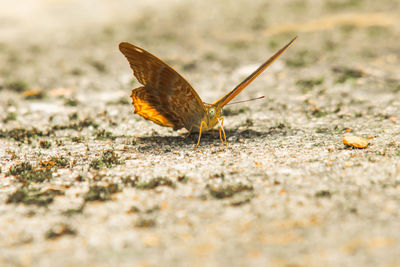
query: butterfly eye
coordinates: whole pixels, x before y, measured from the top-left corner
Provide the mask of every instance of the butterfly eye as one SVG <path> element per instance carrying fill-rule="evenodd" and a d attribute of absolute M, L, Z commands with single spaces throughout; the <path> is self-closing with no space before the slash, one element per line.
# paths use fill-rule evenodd
<path fill-rule="evenodd" d="M 208 111 L 210 117 L 213 117 L 215 114 L 215 109 L 214 108 L 210 108 Z"/>

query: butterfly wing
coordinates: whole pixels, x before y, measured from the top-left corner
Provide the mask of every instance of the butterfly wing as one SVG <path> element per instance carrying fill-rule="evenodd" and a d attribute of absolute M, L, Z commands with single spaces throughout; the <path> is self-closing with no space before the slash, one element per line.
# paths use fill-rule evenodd
<path fill-rule="evenodd" d="M 123 41 L 119 46 L 120 50 L 128 60 L 134 75 L 143 86 L 132 90 L 131 95 L 135 109 L 135 113 L 162 126 L 173 127 L 175 130 L 184 127 L 188 129 L 194 124 L 200 123 L 206 112 L 204 105 L 201 99 L 188 82 L 173 69 L 161 60 L 143 49 Z"/>
<path fill-rule="evenodd" d="M 221 108 L 227 104 L 246 87 L 260 74 L 270 65 L 282 54 L 286 51 L 297 38 L 296 36 L 294 39 L 293 39 L 285 46 L 277 52 L 265 62 L 256 70 L 230 92 L 212 104 Z"/>

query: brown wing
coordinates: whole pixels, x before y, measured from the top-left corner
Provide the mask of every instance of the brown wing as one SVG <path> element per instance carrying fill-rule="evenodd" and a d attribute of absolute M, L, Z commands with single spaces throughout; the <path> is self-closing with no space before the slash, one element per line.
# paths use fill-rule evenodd
<path fill-rule="evenodd" d="M 132 98 L 136 113 L 147 119 L 152 121 L 160 125 L 177 129 L 184 127 L 190 128 L 192 124 L 201 120 L 206 112 L 203 102 L 195 91 L 188 82 L 173 69 L 161 60 L 143 49 L 123 41 L 119 46 L 120 50 L 128 60 L 134 75 L 143 86 L 132 90 Z"/>

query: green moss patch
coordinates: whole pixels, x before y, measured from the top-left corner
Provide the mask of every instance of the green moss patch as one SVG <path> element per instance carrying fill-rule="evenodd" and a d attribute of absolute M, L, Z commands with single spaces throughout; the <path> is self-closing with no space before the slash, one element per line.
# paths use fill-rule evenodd
<path fill-rule="evenodd" d="M 111 200 L 111 195 L 117 193 L 122 191 L 122 190 L 118 184 L 109 184 L 105 186 L 95 185 L 90 187 L 88 191 L 84 196 L 84 200 L 87 202 L 92 201 L 106 201 Z"/>
<path fill-rule="evenodd" d="M 14 140 L 15 141 L 30 144 L 32 143 L 32 139 L 36 138 L 40 136 L 48 136 L 53 132 L 49 131 L 41 131 L 35 128 L 29 129 L 17 128 L 13 128 L 15 129 L 5 130 L 0 129 L 0 138 L 9 138 Z"/>
<path fill-rule="evenodd" d="M 110 168 L 116 165 L 119 165 L 125 163 L 119 157 L 113 150 L 108 150 L 104 152 L 100 158 L 92 160 L 90 164 L 90 168 L 96 169 L 100 169 L 104 167 Z"/>
<path fill-rule="evenodd" d="M 76 235 L 77 233 L 78 232 L 69 225 L 64 223 L 60 223 L 53 226 L 47 231 L 46 230 L 45 237 L 47 239 L 56 239 L 66 235 Z"/>
<path fill-rule="evenodd" d="M 94 122 L 94 120 L 88 117 L 76 122 L 72 122 L 68 124 L 64 125 L 56 125 L 52 126 L 51 130 L 59 130 L 72 129 L 80 131 L 84 128 L 90 127 L 91 126 L 95 128 L 98 128 L 98 124 Z"/>
<path fill-rule="evenodd" d="M 52 170 L 49 169 L 35 168 L 28 162 L 22 162 L 11 166 L 7 175 L 14 175 L 17 180 L 17 181 L 22 183 L 26 185 L 28 185 L 32 183 L 41 183 L 45 181 L 48 181 L 52 179 Z"/>
<path fill-rule="evenodd" d="M 58 195 L 62 195 L 65 193 L 64 192 L 57 190 L 51 190 L 41 191 L 41 190 L 37 188 L 33 188 L 21 187 L 16 191 L 8 196 L 6 203 L 22 203 L 28 205 L 47 206 L 51 203 L 53 202 L 54 198 Z"/>
<path fill-rule="evenodd" d="M 239 193 L 249 191 L 253 191 L 253 187 L 251 185 L 247 185 L 239 183 L 239 184 L 216 185 L 207 185 L 206 189 L 207 188 L 211 196 L 216 197 L 214 198 L 221 199 L 231 197 Z"/>
<path fill-rule="evenodd" d="M 153 189 L 160 186 L 167 186 L 173 188 L 177 187 L 176 186 L 174 182 L 169 179 L 165 177 L 158 177 L 151 179 L 148 181 L 137 182 L 135 183 L 135 187 L 139 189 Z"/>

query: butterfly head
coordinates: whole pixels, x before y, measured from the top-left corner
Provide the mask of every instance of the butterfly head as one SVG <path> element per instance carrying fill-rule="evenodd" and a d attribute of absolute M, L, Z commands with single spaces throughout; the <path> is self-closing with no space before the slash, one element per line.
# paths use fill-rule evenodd
<path fill-rule="evenodd" d="M 209 129 L 213 128 L 218 122 L 219 117 L 220 119 L 221 113 L 221 108 L 215 105 L 207 105 L 206 108 L 207 113 L 206 117 L 206 121 Z"/>

